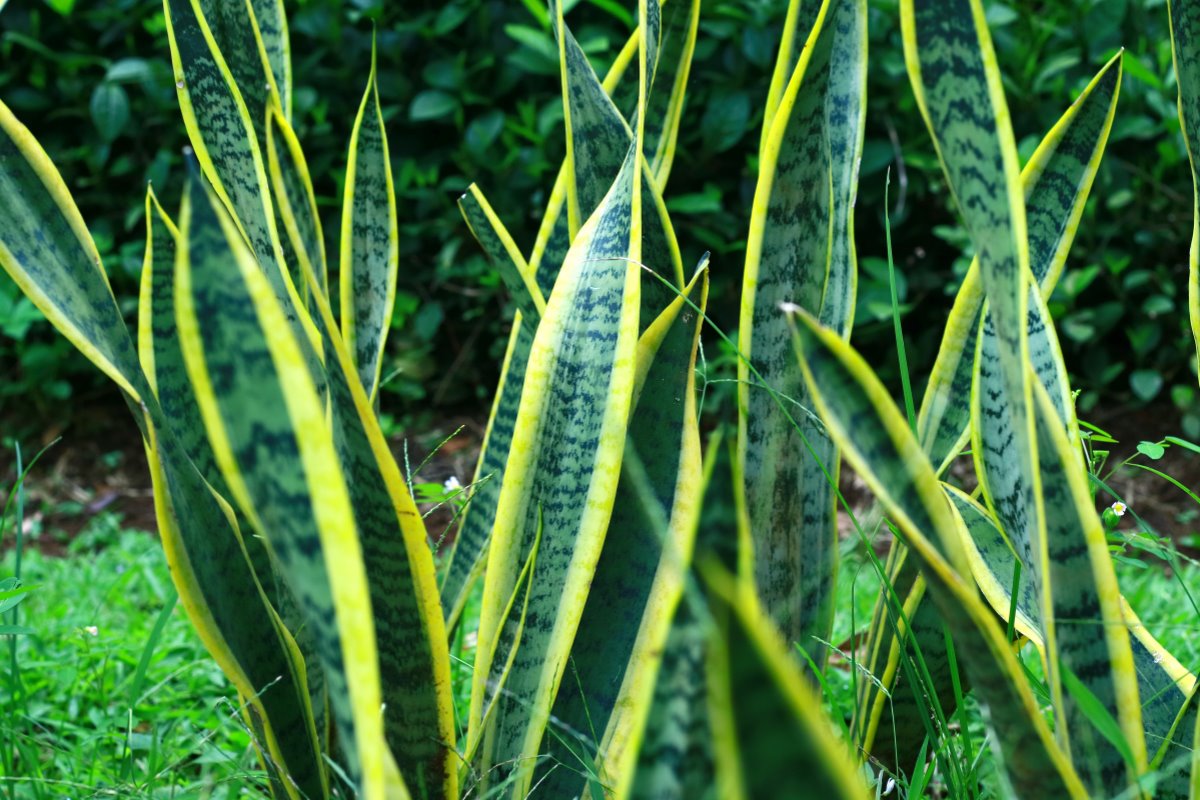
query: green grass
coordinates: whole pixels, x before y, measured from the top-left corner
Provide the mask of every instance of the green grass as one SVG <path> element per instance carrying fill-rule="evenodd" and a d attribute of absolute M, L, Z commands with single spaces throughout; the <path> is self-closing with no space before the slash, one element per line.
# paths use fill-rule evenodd
<path fill-rule="evenodd" d="M 0 779 L 0 800 L 59 797 L 182 798 L 264 797 L 262 780 L 248 734 L 237 713 L 237 696 L 202 646 L 177 602 L 159 542 L 147 533 L 125 529 L 115 514 L 100 514 L 55 558 L 27 548 L 21 565 L 25 586 L 36 585 L 22 606 L 20 623 L 34 632 L 16 637 L 18 678 L 14 683 L 6 651 L 13 637 L 0 637 L 0 746 L 10 767 Z M 980 788 L 974 796 L 990 799 L 999 783 L 978 704 L 968 695 L 962 712 L 951 718 L 949 741 L 926 742 L 931 765 L 926 775 L 896 777 L 893 797 L 963 797 L 964 784 Z M 1200 667 L 1200 624 L 1182 586 L 1200 582 L 1200 567 L 1184 560 L 1177 575 L 1156 564 L 1118 563 L 1122 590 L 1152 632 L 1185 666 Z M 837 583 L 837 619 L 829 647 L 837 648 L 820 684 L 834 724 L 847 723 L 854 711 L 856 682 L 869 679 L 850 661 L 854 634 L 864 631 L 880 587 L 878 576 L 857 541 L 848 541 Z M 479 603 L 471 602 L 455 635 L 452 669 L 460 721 L 464 716 Z M 1042 673 L 1034 649 L 1025 647 L 1023 657 L 1034 681 Z M 14 552 L 0 559 L 0 580 L 14 574 Z M 881 775 L 878 784 L 885 790 L 894 776 Z M 965 749 L 963 731 L 969 732 L 971 747 Z M 944 774 L 952 759 L 954 776 Z"/>
<path fill-rule="evenodd" d="M 21 570 L 25 585 L 37 585 L 21 606 L 21 624 L 34 632 L 16 637 L 16 676 L 12 674 L 8 651 L 13 637 L 0 637 L 0 743 L 8 769 L 0 777 L 0 800 L 55 797 L 186 798 L 259 797 L 260 775 L 248 735 L 239 716 L 237 695 L 204 649 L 177 601 L 159 541 L 147 533 L 123 529 L 115 514 L 95 516 L 61 558 L 26 549 Z M 12 576 L 16 565 L 11 550 L 0 563 L 0 578 Z"/>

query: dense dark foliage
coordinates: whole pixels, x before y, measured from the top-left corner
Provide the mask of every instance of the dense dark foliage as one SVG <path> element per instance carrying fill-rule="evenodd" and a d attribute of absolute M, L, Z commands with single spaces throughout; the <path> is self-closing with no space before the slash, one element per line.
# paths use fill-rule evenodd
<path fill-rule="evenodd" d="M 408 420 L 452 407 L 478 411 L 493 387 L 505 340 L 506 296 L 461 222 L 453 201 L 470 180 L 478 181 L 523 248 L 529 249 L 563 149 L 556 55 L 540 0 L 350 0 L 289 0 L 295 70 L 295 118 L 326 213 L 326 236 L 335 260 L 342 172 L 347 137 L 365 80 L 373 24 L 378 32 L 381 96 L 387 114 L 402 227 L 400 288 L 385 374 L 394 373 L 385 406 Z M 1166 9 L 1161 0 L 1084 0 L 987 6 L 1023 158 L 1097 69 L 1120 46 L 1126 47 L 1126 78 L 1112 139 L 1065 275 L 1052 302 L 1085 416 L 1102 393 L 1108 402 L 1174 402 L 1192 436 L 1200 434 L 1200 401 L 1196 397 L 1186 313 L 1185 264 L 1191 225 L 1188 164 L 1177 122 Z M 142 192 L 147 179 L 173 208 L 182 182 L 180 151 L 186 140 L 177 109 L 160 3 L 155 0 L 11 0 L 0 16 L 0 96 L 39 137 L 67 179 L 102 249 L 115 291 L 132 315 L 142 254 Z M 969 262 L 969 240 L 957 223 L 904 73 L 895 0 L 872 2 L 869 107 L 858 204 L 859 300 L 855 340 L 880 365 L 895 364 L 883 224 L 885 173 L 891 168 L 891 222 L 909 356 L 917 388 L 930 366 L 954 291 Z M 785 5 L 767 0 L 707 0 L 668 199 L 686 259 L 713 251 L 713 316 L 728 331 L 735 326 L 745 230 L 753 191 L 761 112 Z M 101 388 L 80 357 L 5 280 L 0 280 L 0 414 L 29 424 L 52 408 L 57 416 Z M 631 13 L 621 0 L 568 1 L 575 32 L 601 70 L 612 60 L 630 30 Z"/>

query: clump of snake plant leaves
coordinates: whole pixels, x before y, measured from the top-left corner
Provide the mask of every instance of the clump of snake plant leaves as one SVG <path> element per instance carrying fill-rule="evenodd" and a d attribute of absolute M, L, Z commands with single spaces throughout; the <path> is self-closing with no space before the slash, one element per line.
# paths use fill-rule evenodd
<path fill-rule="evenodd" d="M 694 374 L 708 291 L 708 256 L 685 261 L 664 203 L 694 47 L 704 28 L 700 0 L 639 0 L 636 29 L 606 75 L 598 76 L 554 3 L 548 15 L 561 66 L 567 152 L 531 253 L 520 250 L 490 203 L 474 184 L 459 199 L 465 221 L 505 283 L 517 308 L 475 480 L 452 550 L 438 569 L 409 487 L 380 429 L 378 393 L 398 270 L 397 215 L 387 138 L 372 65 L 348 147 L 338 254 L 329 254 L 292 112 L 287 21 L 279 0 L 165 0 L 179 106 L 191 144 L 189 181 L 173 214 L 147 193 L 145 254 L 136 339 L 127 331 L 90 236 L 63 180 L 31 133 L 0 103 L 0 263 L 52 323 L 122 389 L 145 442 L 163 545 L 188 616 L 237 692 L 274 798 L 612 797 L 617 798 L 864 797 L 935 762 L 952 794 L 979 794 L 964 765 L 985 745 L 995 751 L 1002 788 L 1021 797 L 1190 796 L 1196 680 L 1150 636 L 1121 596 L 1090 484 L 1063 359 L 1045 300 L 1060 276 L 1112 124 L 1121 76 L 1120 55 L 1102 67 L 1021 169 L 980 0 L 903 0 L 901 10 L 908 73 L 977 256 L 957 295 L 919 415 L 906 419 L 850 345 L 856 284 L 855 197 L 863 136 L 867 9 L 864 0 L 791 1 L 764 106 L 757 186 L 749 216 L 739 332 L 738 416 L 728 479 L 714 467 L 726 448 L 718 436 L 702 447 Z M 838 470 L 843 456 L 872 488 L 895 535 L 886 562 L 874 562 L 883 590 L 853 669 L 863 672 L 853 716 L 836 736 L 816 692 L 836 609 Z M 1192 2 L 1171 5 L 1185 134 L 1191 142 L 1200 119 Z M 449 641 L 474 589 L 482 596 L 463 718 L 452 697 Z M 728 533 L 699 524 L 707 487 L 730 480 L 738 525 Z M 947 480 L 947 468 L 969 443 L 980 490 L 972 495 Z M 972 742 L 960 715 L 969 692 L 984 710 L 988 742 Z M 1015 651 L 1022 640 L 1035 649 L 1045 677 L 1031 681 Z"/>

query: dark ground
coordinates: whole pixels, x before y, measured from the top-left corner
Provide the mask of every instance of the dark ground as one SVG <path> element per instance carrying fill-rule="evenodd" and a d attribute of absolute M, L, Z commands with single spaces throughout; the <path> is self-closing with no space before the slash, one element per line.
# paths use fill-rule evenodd
<path fill-rule="evenodd" d="M 124 526 L 153 532 L 157 529 L 149 478 L 139 435 L 127 410 L 114 393 L 112 397 L 76 411 L 67 425 L 48 428 L 32 441 L 21 442 L 26 461 L 45 445 L 59 438 L 36 465 L 26 484 L 26 530 L 36 535 L 30 545 L 50 554 L 59 554 L 96 514 L 106 511 L 118 514 Z M 472 477 L 487 418 L 460 414 L 407 439 L 407 463 L 415 473 L 413 483 L 441 484 L 453 475 L 466 486 Z M 1108 482 L 1147 523 L 1194 555 L 1200 540 L 1200 507 L 1177 487 L 1143 470 L 1125 467 Z M 1114 409 L 1087 420 L 1111 433 L 1120 443 L 1111 447 L 1108 470 L 1135 451 L 1139 441 L 1180 434 L 1176 410 L 1168 404 L 1137 409 Z M 1140 458 L 1193 490 L 1200 489 L 1200 454 L 1172 446 L 1157 463 Z M 431 511 L 426 521 L 431 538 L 449 544 L 453 535 L 453 515 L 448 505 Z M 842 488 L 853 507 L 866 508 L 871 500 L 862 482 L 848 469 L 842 470 Z M 0 503 L 16 474 L 11 449 L 0 463 Z M 406 437 L 397 434 L 389 440 L 403 472 L 406 468 Z M 971 481 L 969 458 L 959 459 L 963 483 Z M 13 536 L 0 537 L 0 553 L 13 545 Z"/>

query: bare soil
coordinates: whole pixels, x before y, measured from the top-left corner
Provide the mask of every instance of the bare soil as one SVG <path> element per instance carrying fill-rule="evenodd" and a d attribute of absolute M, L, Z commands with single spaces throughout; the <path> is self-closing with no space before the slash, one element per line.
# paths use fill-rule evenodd
<path fill-rule="evenodd" d="M 44 446 L 58 439 L 35 467 L 26 484 L 26 526 L 47 531 L 30 544 L 50 554 L 60 554 L 94 516 L 106 511 L 119 514 L 125 527 L 155 532 L 157 527 L 145 457 L 138 432 L 125 407 L 114 396 L 113 401 L 76 411 L 66 427 L 46 429 L 35 441 L 22 443 L 26 461 Z M 452 477 L 465 485 L 470 482 L 486 425 L 484 417 L 461 415 L 443 420 L 417 437 L 394 436 L 389 440 L 403 472 L 414 471 L 413 482 L 441 484 Z M 1153 529 L 1176 540 L 1184 550 L 1200 556 L 1194 545 L 1200 538 L 1200 508 L 1181 489 L 1146 471 L 1126 467 L 1108 482 Z M 1110 432 L 1120 443 L 1111 447 L 1108 465 L 1115 465 L 1134 452 L 1142 439 L 1155 441 L 1168 434 L 1180 435 L 1177 413 L 1168 404 L 1139 409 L 1116 409 L 1089 420 Z M 1200 454 L 1172 446 L 1158 462 L 1138 459 L 1171 476 L 1193 491 L 1200 490 Z M 430 537 L 444 546 L 454 539 L 453 508 L 424 506 Z M 851 505 L 864 513 L 871 507 L 871 496 L 864 483 L 850 469 L 842 469 L 842 489 Z M 6 461 L 0 461 L 0 505 L 5 499 L 5 490 L 13 485 L 15 466 L 8 451 Z M 970 489 L 973 479 L 968 456 L 956 463 L 954 475 Z M 13 545 L 13 536 L 0 540 L 0 553 Z"/>

